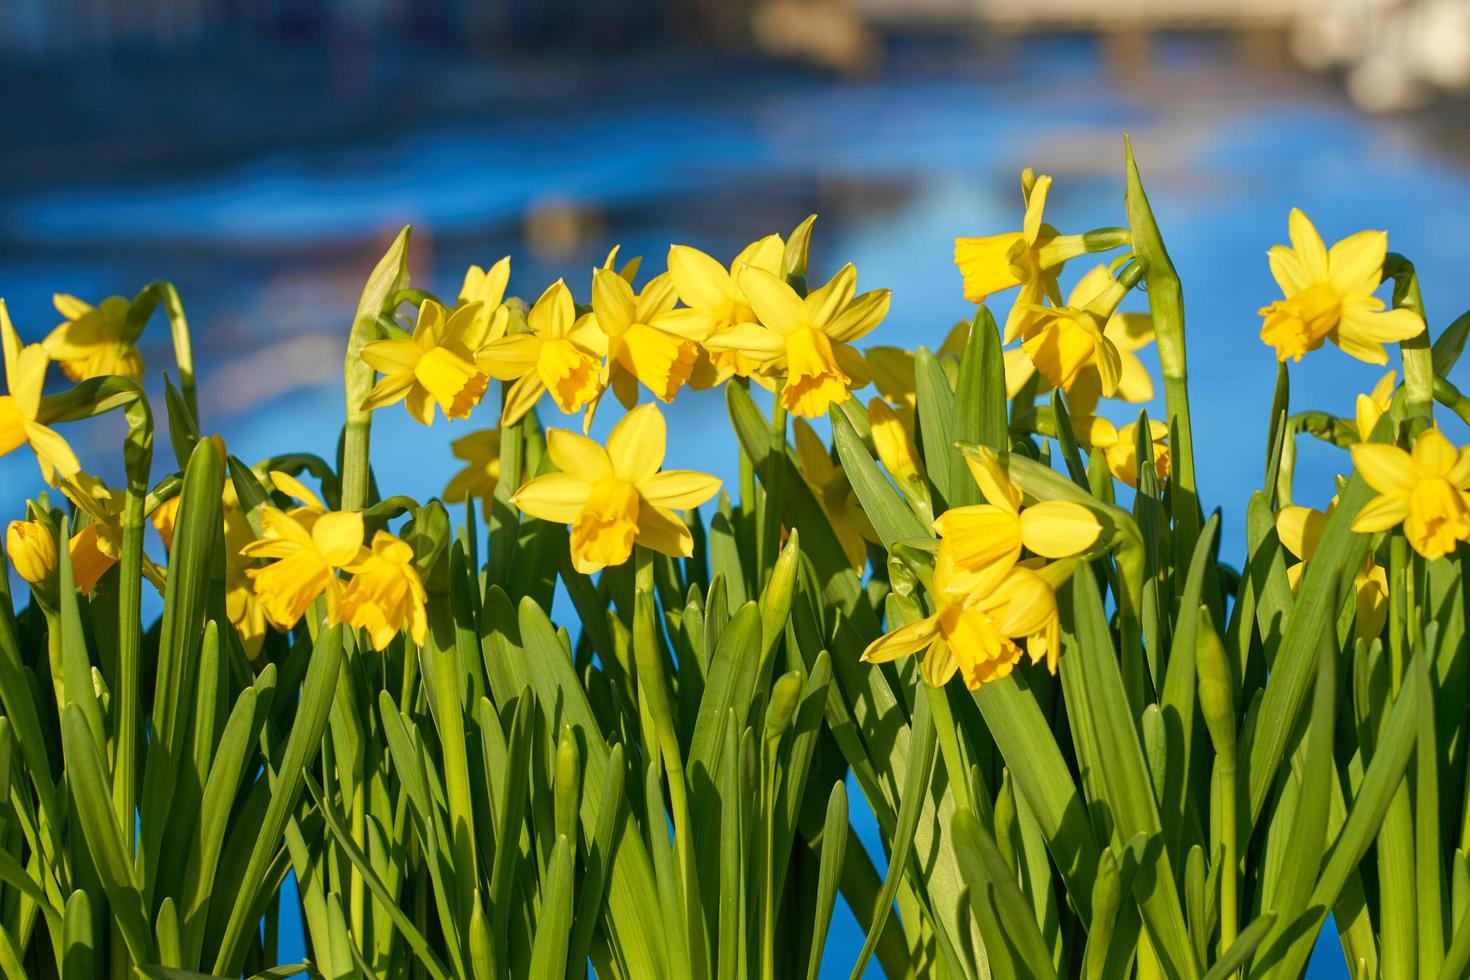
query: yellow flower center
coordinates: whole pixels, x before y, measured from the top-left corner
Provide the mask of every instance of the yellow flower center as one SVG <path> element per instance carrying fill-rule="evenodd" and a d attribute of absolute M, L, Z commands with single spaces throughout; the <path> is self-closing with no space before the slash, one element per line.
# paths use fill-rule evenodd
<path fill-rule="evenodd" d="M 838 365 L 830 340 L 825 334 L 804 326 L 785 337 L 788 367 L 787 380 L 782 396 L 785 407 L 794 414 L 807 418 L 814 418 L 826 413 L 831 404 L 841 402 L 848 397 L 849 378 Z"/>
<path fill-rule="evenodd" d="M 572 524 L 570 546 L 577 569 L 587 575 L 603 567 L 620 565 L 629 559 L 636 535 L 640 498 L 635 486 L 614 476 L 608 476 L 594 484 L 586 504 Z"/>
<path fill-rule="evenodd" d="M 1011 639 L 1002 635 L 991 617 L 976 607 L 957 603 L 941 610 L 938 621 L 940 632 L 948 645 L 967 687 L 974 689 L 986 682 L 1009 675 L 1022 653 L 1021 647 Z"/>
<path fill-rule="evenodd" d="M 537 373 L 563 413 L 571 413 L 580 409 L 597 394 L 598 386 L 598 361 L 581 350 L 569 340 L 559 338 L 542 342 L 537 359 Z"/>
<path fill-rule="evenodd" d="M 1470 539 L 1470 512 L 1461 493 L 1442 477 L 1419 480 L 1410 493 L 1409 513 L 1404 525 L 1405 535 L 1420 554 L 1429 559 L 1438 558 L 1454 550 L 1458 541 Z"/>
<path fill-rule="evenodd" d="M 444 348 L 436 347 L 424 352 L 414 369 L 415 380 L 434 398 L 448 418 L 465 419 L 483 395 L 488 384 L 488 376 L 478 371 L 472 363 Z"/>
<path fill-rule="evenodd" d="M 1320 283 L 1261 309 L 1260 313 L 1264 318 L 1260 339 L 1276 349 L 1279 360 L 1299 360 L 1306 352 L 1316 349 L 1338 323 L 1341 298 L 1331 283 Z"/>

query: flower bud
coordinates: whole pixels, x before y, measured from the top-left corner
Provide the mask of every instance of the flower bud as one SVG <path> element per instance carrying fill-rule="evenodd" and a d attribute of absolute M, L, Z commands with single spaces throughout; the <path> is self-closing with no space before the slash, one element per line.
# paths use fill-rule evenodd
<path fill-rule="evenodd" d="M 50 528 L 40 522 L 15 520 L 8 525 L 6 536 L 6 549 L 11 561 L 20 577 L 32 585 L 41 584 L 54 574 L 57 566 L 57 549 L 54 535 Z"/>
<path fill-rule="evenodd" d="M 1207 606 L 1202 605 L 1200 609 L 1196 653 L 1196 668 L 1200 708 L 1217 754 L 1229 762 L 1229 767 L 1233 769 L 1237 734 L 1236 723 L 1233 674 L 1226 650 L 1215 628 Z"/>

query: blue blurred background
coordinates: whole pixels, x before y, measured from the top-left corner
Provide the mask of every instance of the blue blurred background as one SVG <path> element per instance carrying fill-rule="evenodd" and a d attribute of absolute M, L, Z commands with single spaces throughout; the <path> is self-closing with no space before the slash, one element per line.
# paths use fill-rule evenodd
<path fill-rule="evenodd" d="M 294 449 L 331 455 L 342 418 L 341 357 L 351 313 L 366 273 L 400 225 L 412 223 L 414 284 L 453 296 L 466 266 L 513 255 L 512 292 L 531 299 L 559 275 L 584 297 L 591 269 L 615 242 L 658 272 L 670 242 L 693 244 L 727 260 L 747 242 L 818 212 L 812 255 L 816 275 L 856 261 L 863 288 L 892 287 L 893 311 L 871 342 L 936 346 L 954 321 L 971 315 L 951 260 L 952 238 L 1018 227 L 1022 166 L 1056 177 L 1047 217 L 1066 231 L 1122 223 L 1122 132 L 1128 130 L 1186 291 L 1200 482 L 1208 504 L 1225 508 L 1227 557 L 1239 557 L 1243 506 L 1260 480 L 1275 358 L 1258 340 L 1258 308 L 1278 297 L 1264 254 L 1284 238 L 1288 208 L 1303 207 L 1330 241 L 1366 227 L 1379 228 L 1418 265 L 1433 331 L 1470 306 L 1463 221 L 1470 212 L 1470 132 L 1463 88 L 1470 80 L 1470 7 L 1462 0 L 1134 0 L 1113 4 L 979 0 L 551 0 L 307 0 L 6 0 L 0 7 L 0 290 L 24 339 L 38 340 L 58 322 L 50 295 L 67 291 L 94 302 L 165 277 L 178 285 L 193 328 L 204 425 L 247 461 Z M 374 460 L 381 482 L 420 499 L 438 493 L 454 468 L 448 441 L 493 421 L 489 406 L 470 422 L 424 429 L 394 409 L 374 422 Z M 734 477 L 735 458 L 719 394 L 683 394 L 670 417 L 670 464 Z M 1381 372 L 1328 348 L 1293 369 L 1293 404 L 1345 414 Z M 87 470 L 118 478 L 120 429 L 107 420 L 67 428 Z M 1298 468 L 1298 499 L 1324 505 L 1347 457 L 1304 441 Z M 0 505 L 9 517 L 43 487 L 33 461 L 18 452 L 0 459 Z M 824 976 L 845 976 L 862 937 L 844 909 Z M 166 329 L 153 325 L 142 342 L 156 394 L 170 359 Z M 1333 938 L 1311 975 L 1346 976 Z M 302 954 L 299 927 L 288 930 L 285 960 Z"/>

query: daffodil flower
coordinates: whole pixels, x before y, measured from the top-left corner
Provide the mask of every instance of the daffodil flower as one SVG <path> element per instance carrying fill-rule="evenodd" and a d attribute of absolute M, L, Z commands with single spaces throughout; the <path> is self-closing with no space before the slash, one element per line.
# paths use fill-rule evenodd
<path fill-rule="evenodd" d="M 8 524 L 6 534 L 6 552 L 18 575 L 31 585 L 43 585 L 56 571 L 58 559 L 56 537 L 51 528 L 38 521 L 13 520 Z"/>
<path fill-rule="evenodd" d="M 844 471 L 833 459 L 827 447 L 805 420 L 798 418 L 793 422 L 793 435 L 797 470 L 820 507 L 852 567 L 859 572 L 867 565 L 867 541 L 877 542 L 878 538 Z"/>
<path fill-rule="evenodd" d="M 1276 531 L 1281 544 L 1298 561 L 1286 568 L 1287 579 L 1293 593 L 1297 592 L 1307 562 L 1312 559 L 1331 513 L 1338 502 L 1335 496 L 1326 512 L 1302 506 L 1287 506 L 1277 513 L 1275 520 Z M 1370 552 L 1355 574 L 1356 636 L 1366 642 L 1380 635 L 1388 614 L 1388 587 L 1385 570 L 1374 562 Z"/>
<path fill-rule="evenodd" d="M 1058 277 L 1065 261 L 1085 253 L 1086 248 L 1080 235 L 1063 236 L 1043 221 L 1043 214 L 1052 179 L 1044 175 L 1038 177 L 1028 168 L 1021 173 L 1025 215 L 1021 231 L 981 237 L 955 238 L 954 260 L 964 278 L 964 295 L 969 302 L 982 303 L 992 294 L 1017 286 L 1021 288 L 1007 318 L 1002 342 L 1009 343 L 1021 335 L 1034 313 L 1033 307 L 1045 300 L 1060 304 Z"/>
<path fill-rule="evenodd" d="M 144 362 L 126 323 L 130 301 L 120 296 L 108 297 L 96 308 L 74 296 L 58 293 L 53 296 L 54 306 L 65 320 L 41 342 L 51 360 L 59 364 L 67 377 L 74 381 L 112 375 L 142 380 Z"/>
<path fill-rule="evenodd" d="M 89 594 L 103 575 L 120 560 L 122 551 L 122 517 L 126 496 L 122 491 L 111 489 L 99 478 L 80 471 L 59 485 L 63 493 L 90 521 L 71 536 L 69 546 L 75 583 L 82 594 Z M 145 554 L 142 558 L 143 575 L 162 593 L 166 574 Z"/>
<path fill-rule="evenodd" d="M 364 401 L 362 408 L 376 410 L 404 400 L 410 415 L 425 426 L 433 424 L 436 404 L 448 419 L 465 419 L 487 390 L 488 378 L 476 365 L 469 342 L 481 307 L 475 302 L 448 313 L 440 303 L 426 298 L 420 307 L 412 339 L 376 341 L 363 346 L 362 359 L 383 375 Z"/>
<path fill-rule="evenodd" d="M 1088 449 L 1101 449 L 1110 471 L 1115 479 L 1135 489 L 1138 485 L 1137 422 L 1118 427 L 1105 418 L 1093 416 L 1074 416 L 1071 420 L 1072 429 L 1080 445 Z M 1149 433 L 1154 469 L 1160 484 L 1166 479 L 1170 470 L 1170 459 L 1167 442 L 1168 426 L 1160 420 L 1149 420 Z"/>
<path fill-rule="evenodd" d="M 672 245 L 668 257 L 669 274 L 678 297 L 686 306 L 670 312 L 671 317 L 685 322 L 675 333 L 703 341 L 737 325 L 754 321 L 756 313 L 739 285 L 739 272 L 748 266 L 764 269 L 774 274 L 779 272 L 785 245 L 780 235 L 772 234 L 752 243 L 742 250 L 727 269 L 717 260 L 700 250 L 684 245 Z M 691 386 L 701 389 L 713 387 L 733 376 L 748 377 L 757 370 L 760 362 L 738 351 L 703 351 L 691 377 Z"/>
<path fill-rule="evenodd" d="M 527 313 L 528 332 L 511 334 L 488 342 L 475 357 L 480 370 L 501 381 L 515 381 L 506 394 L 501 417 L 501 426 L 514 424 L 535 406 L 544 393 L 550 392 L 559 409 L 567 415 L 580 411 L 597 397 L 601 388 L 601 357 L 594 347 L 597 332 L 578 322 L 572 294 L 561 279 L 547 288 Z"/>
<path fill-rule="evenodd" d="M 467 434 L 451 443 L 453 455 L 467 464 L 452 477 L 445 489 L 443 499 L 450 503 L 462 502 L 469 498 L 480 498 L 485 518 L 489 519 L 492 499 L 499 479 L 501 431 L 498 427 Z"/>
<path fill-rule="evenodd" d="M 531 517 L 571 526 L 570 545 L 573 567 L 582 574 L 593 574 L 606 567 L 621 565 L 631 557 L 634 543 L 671 557 L 690 557 L 693 545 L 690 531 L 674 512 L 698 506 L 718 493 L 720 480 L 691 470 L 660 471 L 666 448 L 666 422 L 655 404 L 649 403 L 630 411 L 611 431 L 605 449 L 589 438 L 564 430 L 550 430 L 547 441 L 549 459 L 560 471 L 533 478 L 511 498 L 514 505 Z"/>
<path fill-rule="evenodd" d="M 1358 395 L 1355 404 L 1355 427 L 1360 442 L 1368 442 L 1379 420 L 1390 406 L 1398 372 L 1390 370 L 1377 382 L 1371 392 Z"/>
<path fill-rule="evenodd" d="M 863 651 L 862 661 L 879 664 L 925 650 L 921 673 L 931 686 L 941 686 L 959 672 L 969 690 L 1010 674 L 1024 653 L 1035 663 L 1045 661 L 1053 674 L 1059 651 L 1060 626 L 1054 591 L 1071 572 L 1070 562 L 1033 567 L 1034 563 L 1012 567 L 985 592 L 971 592 L 956 579 L 965 579 L 941 556 L 934 573 L 935 614 L 905 625 L 875 640 Z"/>
<path fill-rule="evenodd" d="M 1424 558 L 1435 559 L 1454 551 L 1458 542 L 1470 540 L 1470 452 L 1470 448 L 1457 450 L 1438 429 L 1427 429 L 1416 439 L 1411 453 L 1389 444 L 1363 442 L 1350 448 L 1357 472 L 1380 495 L 1368 501 L 1353 519 L 1352 530 L 1365 533 L 1384 531 L 1401 524 L 1409 544 Z"/>
<path fill-rule="evenodd" d="M 413 547 L 387 531 L 379 530 L 374 536 L 370 552 L 361 560 L 346 568 L 353 574 L 343 597 L 340 612 L 343 621 L 366 632 L 373 648 L 382 652 L 406 626 L 414 643 L 422 644 L 427 636 L 426 592 L 414 562 Z"/>
<path fill-rule="evenodd" d="M 931 513 L 927 485 L 921 474 L 920 464 L 912 427 L 913 414 L 909 413 L 907 419 L 881 399 L 873 398 L 868 403 L 868 416 L 872 440 L 879 459 L 890 474 L 910 498 L 921 502 L 927 517 Z"/>
<path fill-rule="evenodd" d="M 592 315 L 588 320 L 602 336 L 598 349 L 606 354 L 607 382 L 624 406 L 630 408 L 637 402 L 636 384 L 641 382 L 658 399 L 667 403 L 690 378 L 700 351 L 697 342 L 706 331 L 702 319 L 687 317 L 674 310 L 677 298 L 672 280 L 668 273 L 653 278 L 636 294 L 626 279 L 607 269 L 595 269 L 592 286 Z"/>
<path fill-rule="evenodd" d="M 288 630 L 297 624 L 313 601 L 325 594 L 328 625 L 339 624 L 343 585 L 336 572 L 362 560 L 364 528 L 360 512 L 330 512 L 311 491 L 290 475 L 273 470 L 269 476 L 276 489 L 302 503 L 287 512 L 267 505 L 262 512 L 262 536 L 242 549 L 244 557 L 274 559 L 270 565 L 246 570 L 267 619 L 279 629 Z"/>
<path fill-rule="evenodd" d="M 1019 562 L 1023 548 L 1042 558 L 1068 558 L 1082 554 L 1097 543 L 1102 526 L 1086 507 L 1066 501 L 1039 501 L 1025 506 L 1022 491 L 1006 474 L 993 450 L 982 446 L 965 455 L 968 467 L 987 503 L 949 509 L 934 521 L 933 528 L 940 536 L 940 558 L 954 561 L 956 587 L 986 594 Z"/>
<path fill-rule="evenodd" d="M 1292 209 L 1289 220 L 1291 247 L 1276 245 L 1268 252 L 1271 271 L 1286 298 L 1259 310 L 1264 319 L 1260 338 L 1275 349 L 1279 360 L 1297 360 L 1329 339 L 1347 354 L 1371 364 L 1386 364 L 1388 359 L 1383 344 L 1410 339 L 1425 329 L 1420 315 L 1407 309 L 1385 310 L 1385 302 L 1373 295 L 1381 283 L 1388 238 L 1384 231 L 1361 231 L 1333 245 L 1330 252 L 1308 217 L 1299 209 Z"/>
<path fill-rule="evenodd" d="M 880 395 L 891 405 L 900 406 L 912 411 L 917 404 L 915 354 L 901 348 L 886 346 L 874 346 L 864 349 L 863 356 L 871 382 Z"/>
<path fill-rule="evenodd" d="M 885 288 L 854 296 L 857 270 L 848 263 L 825 285 L 802 298 L 783 279 L 759 267 L 746 266 L 739 275 L 740 284 L 760 322 L 740 324 L 704 342 L 710 350 L 736 350 L 760 362 L 763 373 L 786 378 L 780 393 L 785 410 L 807 419 L 824 415 L 832 404 L 847 400 L 850 389 L 864 386 L 870 381 L 863 358 L 850 344 L 874 329 L 887 313 L 891 295 Z"/>
<path fill-rule="evenodd" d="M 49 359 L 41 344 L 22 345 L 9 317 L 4 301 L 0 299 L 0 337 L 8 394 L 0 395 L 0 457 L 28 443 L 35 454 L 46 482 L 55 485 L 58 472 L 62 478 L 74 477 L 80 470 L 80 463 L 63 437 L 38 421 L 45 374 Z"/>
<path fill-rule="evenodd" d="M 457 308 L 477 306 L 472 325 L 465 332 L 463 343 L 470 352 L 477 352 L 486 342 L 506 335 L 509 322 L 509 311 L 503 303 L 510 273 L 510 257 L 504 257 L 487 269 L 472 264 L 466 272 L 458 297 Z"/>
<path fill-rule="evenodd" d="M 1052 386 L 1059 387 L 1069 394 L 1080 388 L 1089 393 L 1094 405 L 1098 396 L 1113 398 L 1123 385 L 1124 360 L 1115 338 L 1127 335 L 1129 321 L 1120 319 L 1115 313 L 1127 289 L 1110 275 L 1105 267 L 1099 267 L 1082 280 L 1069 295 L 1067 305 L 1054 307 L 1030 306 L 1034 317 L 1026 326 L 1021 347 L 1034 365 Z M 1144 381 L 1151 396 L 1152 386 L 1144 369 L 1140 380 L 1135 374 L 1130 380 L 1137 395 Z M 1115 320 L 1117 324 L 1111 336 L 1107 329 Z"/>
<path fill-rule="evenodd" d="M 232 480 L 225 480 L 223 490 L 223 536 L 225 548 L 225 606 L 227 617 L 235 628 L 246 656 L 253 664 L 257 663 L 267 630 L 267 620 L 264 608 L 254 588 L 250 573 L 254 561 L 242 552 L 256 539 L 247 515 L 241 506 Z"/>

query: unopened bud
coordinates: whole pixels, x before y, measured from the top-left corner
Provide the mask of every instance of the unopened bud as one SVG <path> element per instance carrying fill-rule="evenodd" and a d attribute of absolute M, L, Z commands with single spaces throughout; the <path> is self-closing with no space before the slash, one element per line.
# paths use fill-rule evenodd
<path fill-rule="evenodd" d="M 20 577 L 32 585 L 41 584 L 54 574 L 57 564 L 57 548 L 54 534 L 48 526 L 36 521 L 25 521 L 15 520 L 8 525 L 6 536 L 6 549 L 11 561 Z"/>

